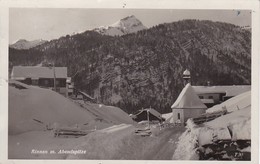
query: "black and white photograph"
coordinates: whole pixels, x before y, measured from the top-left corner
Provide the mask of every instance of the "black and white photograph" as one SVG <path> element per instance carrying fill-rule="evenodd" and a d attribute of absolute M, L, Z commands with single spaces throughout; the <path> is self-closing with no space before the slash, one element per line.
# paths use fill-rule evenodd
<path fill-rule="evenodd" d="M 252 15 L 254 11 L 249 9 L 214 9 L 128 8 L 127 3 L 122 3 L 122 8 L 97 8 L 13 7 L 9 8 L 8 43 L 8 126 L 8 132 L 7 155 L 9 160 L 51 160 L 113 160 L 194 161 L 204 160 L 211 161 L 252 161 L 252 131 L 251 110 L 259 110 L 252 108 Z"/>

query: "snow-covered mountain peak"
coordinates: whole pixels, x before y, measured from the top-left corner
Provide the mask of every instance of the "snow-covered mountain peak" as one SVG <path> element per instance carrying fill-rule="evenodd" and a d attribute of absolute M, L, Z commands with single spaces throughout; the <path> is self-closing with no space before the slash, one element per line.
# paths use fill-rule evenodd
<path fill-rule="evenodd" d="M 134 15 L 131 15 L 126 17 L 122 19 L 121 19 L 113 24 L 108 26 L 102 26 L 98 28 L 95 28 L 94 31 L 98 32 L 105 35 L 110 35 L 112 36 L 119 35 L 119 36 L 131 33 L 133 33 L 137 32 L 141 30 L 147 29 L 148 28 L 144 26 L 141 21 L 137 19 Z"/>
<path fill-rule="evenodd" d="M 11 48 L 20 49 L 29 49 L 35 47 L 44 43 L 48 41 L 40 39 L 37 40 L 29 41 L 28 41 L 24 39 L 20 39 L 14 43 L 10 45 Z"/>

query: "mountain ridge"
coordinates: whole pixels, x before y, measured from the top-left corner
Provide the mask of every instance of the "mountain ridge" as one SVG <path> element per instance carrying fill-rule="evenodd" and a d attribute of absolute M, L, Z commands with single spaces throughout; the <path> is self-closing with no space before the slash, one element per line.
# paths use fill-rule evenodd
<path fill-rule="evenodd" d="M 187 68 L 190 70 L 192 78 L 192 85 L 206 85 L 208 80 L 213 85 L 228 85 L 251 84 L 251 33 L 234 25 L 225 23 L 208 21 L 187 20 L 177 22 L 161 24 L 146 30 L 142 30 L 134 33 L 114 37 L 106 35 L 102 35 L 93 31 L 87 31 L 81 34 L 63 37 L 49 42 L 24 52 L 10 49 L 10 59 L 9 68 L 11 69 L 13 65 L 35 65 L 45 58 L 53 62 L 58 66 L 67 66 L 69 76 L 73 77 L 76 87 L 86 92 L 97 99 L 101 103 L 112 105 L 120 107 L 129 113 L 133 113 L 137 110 L 143 107 L 152 107 L 156 109 L 161 113 L 165 113 L 170 111 L 170 107 L 177 97 L 183 86 L 182 73 Z"/>
<path fill-rule="evenodd" d="M 126 17 L 121 19 L 118 21 L 110 25 L 106 26 L 102 26 L 95 28 L 91 30 L 86 30 L 82 32 L 73 32 L 73 33 L 69 35 L 69 34 L 66 36 L 71 36 L 84 33 L 84 32 L 88 31 L 92 31 L 97 32 L 103 35 L 116 36 L 121 36 L 126 34 L 135 33 L 141 30 L 147 29 L 148 28 L 144 26 L 141 21 L 137 19 L 134 15 L 130 15 Z M 45 43 L 49 41 L 40 39 L 29 41 L 25 39 L 19 39 L 19 40 L 8 46 L 15 49 L 25 50 L 28 49 L 33 48 L 40 45 Z M 59 39 L 64 37 L 65 36 L 61 36 Z M 56 40 L 58 39 L 54 39 L 52 40 Z"/>
<path fill-rule="evenodd" d="M 137 19 L 134 15 L 131 15 L 124 18 L 123 18 L 116 22 L 112 24 L 107 26 L 103 26 L 96 28 L 93 29 L 93 31 L 95 31 L 101 34 L 105 35 L 116 36 L 116 35 L 121 36 L 126 34 L 133 33 L 137 32 L 141 30 L 147 29 L 148 28 L 144 26 L 141 21 Z"/>
<path fill-rule="evenodd" d="M 46 43 L 47 41 L 48 40 L 43 40 L 41 39 L 29 41 L 25 39 L 20 39 L 14 43 L 9 45 L 9 47 L 17 49 L 28 49 L 33 48 L 42 44 Z"/>

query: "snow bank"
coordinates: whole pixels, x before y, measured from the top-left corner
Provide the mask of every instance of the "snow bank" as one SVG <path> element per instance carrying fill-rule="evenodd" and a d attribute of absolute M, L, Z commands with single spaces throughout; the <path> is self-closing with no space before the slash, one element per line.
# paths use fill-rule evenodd
<path fill-rule="evenodd" d="M 167 120 L 171 118 L 173 114 L 171 111 L 170 113 L 162 114 L 162 117 L 166 119 L 164 120 Z"/>
<path fill-rule="evenodd" d="M 231 112 L 237 110 L 242 109 L 250 105 L 251 105 L 251 91 L 249 91 L 244 93 L 243 93 L 228 100 L 218 105 L 213 106 L 213 107 L 208 109 L 207 111 L 206 109 L 206 113 L 210 113 L 219 111 L 223 110 L 224 109 L 222 108 L 227 109 L 228 112 Z"/>
<path fill-rule="evenodd" d="M 121 147 L 124 146 L 124 138 L 130 137 L 132 133 L 133 133 L 135 128 L 133 126 L 125 125 L 118 125 L 120 126 L 115 126 L 105 129 L 91 133 L 88 135 L 84 137 L 84 141 L 78 146 L 73 149 L 86 150 L 86 154 L 82 154 L 74 155 L 72 154 L 67 157 L 67 159 L 114 159 L 121 150 Z"/>
<path fill-rule="evenodd" d="M 27 132 L 16 135 L 10 135 L 8 139 L 9 140 L 8 145 L 8 158 L 11 159 L 65 159 L 67 155 L 65 154 L 58 154 L 59 149 L 60 150 L 70 150 L 77 145 L 81 144 L 83 141 L 83 137 L 75 138 L 61 138 L 53 137 L 53 135 L 52 131 L 29 131 L 31 132 Z M 54 150 L 58 153 L 54 154 L 50 154 L 32 153 L 31 154 L 32 150 L 38 150 L 51 152 L 49 151 Z"/>
<path fill-rule="evenodd" d="M 247 107 L 223 116 L 209 122 L 205 123 L 205 126 L 216 129 L 225 128 L 227 127 L 232 133 L 232 140 L 243 139 L 251 139 L 251 106 L 249 106 Z"/>
<path fill-rule="evenodd" d="M 175 160 L 198 160 L 199 158 L 198 154 L 196 152 L 200 145 L 203 145 L 211 143 L 215 140 L 226 139 L 231 139 L 230 134 L 227 128 L 223 128 L 215 129 L 207 127 L 201 127 L 195 124 L 189 119 L 187 122 L 187 127 L 186 125 L 187 130 L 179 137 L 178 145 L 174 153 L 173 158 Z"/>
<path fill-rule="evenodd" d="M 197 159 L 199 158 L 196 152 L 199 147 L 204 145 L 211 144 L 218 140 L 228 140 L 232 141 L 241 140 L 251 140 L 251 92 L 247 92 L 231 99 L 221 104 L 209 109 L 207 112 L 213 112 L 222 110 L 222 107 L 225 106 L 228 112 L 232 112 L 222 116 L 211 121 L 205 123 L 201 125 L 195 125 L 190 118 L 187 122 L 187 129 L 179 139 L 178 145 L 173 155 L 173 159 L 181 159 L 186 160 Z"/>
<path fill-rule="evenodd" d="M 175 160 L 195 160 L 200 158 L 196 152 L 200 147 L 204 145 L 211 144 L 215 141 L 220 140 L 226 140 L 251 139 L 250 124 L 250 119 L 247 119 L 243 121 L 238 123 L 231 124 L 230 122 L 226 122 L 227 126 L 226 127 L 216 126 L 211 127 L 206 125 L 204 126 L 198 126 L 194 124 L 191 120 L 187 120 L 191 122 L 187 124 L 187 128 L 188 128 L 179 138 L 178 145 L 174 153 L 173 158 Z M 219 120 L 222 120 L 221 116 Z"/>
<path fill-rule="evenodd" d="M 207 110 L 207 112 L 210 112 L 222 110 L 222 108 L 224 105 L 228 112 L 232 112 L 231 113 L 218 118 L 209 122 L 205 123 L 205 126 L 208 127 L 215 129 L 225 128 L 229 128 L 229 129 L 232 133 L 232 140 L 241 139 L 251 139 L 251 91 L 249 91 L 232 98 L 219 105 L 217 105 Z"/>
<path fill-rule="evenodd" d="M 229 127 L 232 132 L 232 140 L 251 140 L 251 119 L 246 119 L 248 120 L 244 120 L 235 124 L 231 124 Z"/>
<path fill-rule="evenodd" d="M 105 129 L 102 129 L 101 132 L 110 133 L 111 133 L 124 129 L 129 127 L 133 125 L 121 124 L 119 125 L 115 125 Z"/>
<path fill-rule="evenodd" d="M 196 148 L 198 144 L 197 140 L 197 136 L 189 130 L 186 130 L 179 138 L 179 140 L 177 144 L 177 148 L 175 150 L 174 154 L 172 158 L 174 160 L 198 160 L 199 158 L 199 157 L 196 153 L 195 147 Z"/>
<path fill-rule="evenodd" d="M 29 131 L 36 130 L 41 130 L 46 129 L 46 126 L 50 128 L 55 125 L 72 126 L 81 126 L 85 127 L 85 125 L 91 126 L 88 123 L 95 121 L 95 116 L 89 112 L 86 111 L 82 108 L 63 96 L 55 92 L 50 90 L 26 85 L 18 82 L 13 82 L 19 85 L 25 86 L 28 89 L 19 89 L 12 86 L 9 87 L 9 134 L 16 134 Z"/>
<path fill-rule="evenodd" d="M 20 82 L 12 81 L 9 90 L 9 134 L 16 134 L 29 131 L 36 130 L 44 130 L 47 128 L 72 127 L 75 127 L 83 129 L 95 129 L 93 128 L 101 129 L 117 124 L 133 124 L 133 120 L 129 116 L 129 115 L 119 108 L 111 106 L 107 106 L 99 104 L 84 103 L 84 102 L 78 104 L 67 98 L 51 90 L 37 87 L 33 86 L 29 86 Z M 12 85 L 17 85 L 21 86 L 27 89 L 19 89 Z"/>

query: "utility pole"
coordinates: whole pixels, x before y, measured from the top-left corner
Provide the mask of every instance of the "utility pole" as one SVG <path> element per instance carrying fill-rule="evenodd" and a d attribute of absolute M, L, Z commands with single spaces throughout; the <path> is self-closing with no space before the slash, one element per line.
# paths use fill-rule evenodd
<path fill-rule="evenodd" d="M 148 126 L 149 130 L 150 129 L 150 125 L 149 116 L 149 109 L 147 109 L 147 114 Z"/>
<path fill-rule="evenodd" d="M 56 92 L 57 91 L 56 88 L 56 79 L 55 66 L 54 61 L 52 65 L 53 66 L 53 70 L 54 78 L 54 91 Z"/>

